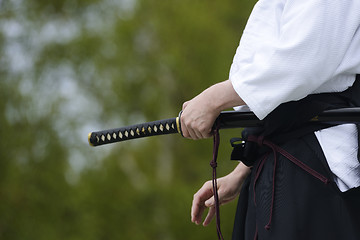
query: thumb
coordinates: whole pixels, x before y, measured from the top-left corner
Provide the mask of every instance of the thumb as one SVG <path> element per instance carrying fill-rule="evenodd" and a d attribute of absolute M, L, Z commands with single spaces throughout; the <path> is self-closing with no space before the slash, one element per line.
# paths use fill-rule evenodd
<path fill-rule="evenodd" d="M 214 196 L 211 197 L 211 198 L 206 201 L 205 200 L 205 205 L 206 207 L 210 207 L 214 205 Z"/>

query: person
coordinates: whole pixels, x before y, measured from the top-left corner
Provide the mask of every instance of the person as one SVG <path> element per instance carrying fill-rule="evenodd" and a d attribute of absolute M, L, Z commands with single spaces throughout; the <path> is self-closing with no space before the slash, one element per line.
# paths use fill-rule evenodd
<path fill-rule="evenodd" d="M 360 106 L 360 76 L 360 18 L 360 1 L 356 0 L 340 1 L 336 0 L 259 0 L 254 6 L 243 33 L 230 69 L 229 79 L 211 86 L 192 99 L 183 104 L 181 122 L 183 136 L 192 139 L 211 138 L 214 122 L 222 110 L 234 107 L 238 111 L 247 106 L 260 119 L 264 119 L 268 124 L 251 140 L 259 146 L 251 164 L 241 161 L 231 173 L 219 179 L 217 184 L 220 204 L 224 204 L 235 199 L 240 195 L 234 224 L 233 239 L 360 239 L 359 231 L 360 227 L 360 169 L 358 143 L 360 138 L 357 130 L 359 126 L 355 124 L 347 124 L 310 127 L 303 122 L 302 115 L 309 117 L 326 109 Z M 191 211 L 191 221 L 198 224 L 208 225 L 215 215 L 214 200 L 211 182 L 207 181 L 194 195 Z M 208 215 L 202 221 L 202 214 L 209 207 Z"/>

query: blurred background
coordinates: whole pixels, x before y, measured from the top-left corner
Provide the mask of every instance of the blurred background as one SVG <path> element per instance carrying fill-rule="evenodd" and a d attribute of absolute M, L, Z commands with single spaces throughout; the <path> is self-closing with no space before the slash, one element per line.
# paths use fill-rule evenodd
<path fill-rule="evenodd" d="M 43 240 L 162 239 L 166 240 L 185 239 L 216 239 L 216 231 L 214 222 L 205 229 L 190 222 L 190 209 L 193 195 L 211 175 L 212 139 L 197 141 L 188 140 L 176 135 L 163 136 L 131 141 L 93 148 L 87 144 L 87 134 L 92 131 L 123 126 L 177 116 L 183 102 L 190 99 L 212 84 L 227 79 L 231 63 L 242 32 L 255 0 L 50 0 L 0 0 L 0 235 L 0 239 Z M 239 129 L 222 131 L 218 169 L 218 177 L 225 175 L 238 164 L 229 160 L 231 148 L 228 140 L 241 134 Z M 225 238 L 230 240 L 237 201 L 221 207 L 222 230 Z"/>

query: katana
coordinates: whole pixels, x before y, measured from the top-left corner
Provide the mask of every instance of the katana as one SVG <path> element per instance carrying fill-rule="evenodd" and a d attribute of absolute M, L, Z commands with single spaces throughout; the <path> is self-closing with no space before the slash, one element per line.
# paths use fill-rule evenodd
<path fill-rule="evenodd" d="M 180 124 L 181 113 L 178 117 L 143 123 L 117 128 L 88 133 L 88 141 L 91 146 L 96 146 L 135 139 L 153 136 L 171 134 L 176 134 L 174 133 L 182 134 L 181 129 L 181 122 Z M 250 112 L 224 111 L 220 113 L 217 119 L 218 127 L 220 129 L 240 128 L 249 127 L 259 127 L 265 123 L 256 117 L 254 113 Z M 340 108 L 342 109 L 329 110 L 325 111 L 309 120 L 309 122 L 328 123 L 334 124 L 355 123 L 360 123 L 360 108 Z"/>

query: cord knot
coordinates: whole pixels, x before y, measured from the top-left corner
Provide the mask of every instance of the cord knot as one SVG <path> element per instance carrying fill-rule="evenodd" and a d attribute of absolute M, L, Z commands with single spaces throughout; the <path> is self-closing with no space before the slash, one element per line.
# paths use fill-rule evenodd
<path fill-rule="evenodd" d="M 212 168 L 216 168 L 217 166 L 217 162 L 213 161 L 212 162 L 211 160 L 210 165 Z"/>

